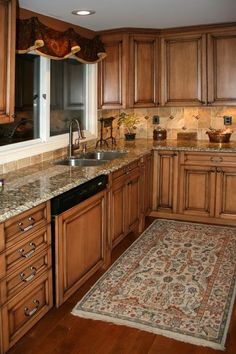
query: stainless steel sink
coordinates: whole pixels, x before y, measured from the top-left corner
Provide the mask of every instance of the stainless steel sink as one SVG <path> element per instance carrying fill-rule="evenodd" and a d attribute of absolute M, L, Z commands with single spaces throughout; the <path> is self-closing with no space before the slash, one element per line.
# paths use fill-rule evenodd
<path fill-rule="evenodd" d="M 83 155 L 85 159 L 100 160 L 112 160 L 126 155 L 128 153 L 123 151 L 109 150 L 111 151 L 96 151 L 88 152 Z"/>
<path fill-rule="evenodd" d="M 77 166 L 83 167 L 87 167 L 98 166 L 103 164 L 107 162 L 106 160 L 87 159 L 79 158 L 70 158 L 72 159 L 62 160 L 56 163 L 59 165 Z"/>

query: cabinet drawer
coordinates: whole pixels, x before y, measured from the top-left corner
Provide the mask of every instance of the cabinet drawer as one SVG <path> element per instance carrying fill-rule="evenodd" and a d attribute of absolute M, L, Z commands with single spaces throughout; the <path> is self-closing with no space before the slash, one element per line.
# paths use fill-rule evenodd
<path fill-rule="evenodd" d="M 44 316 L 53 305 L 52 294 L 52 276 L 51 271 L 44 273 L 40 278 L 25 291 L 18 296 L 9 301 L 7 304 L 2 307 L 2 318 L 4 325 L 2 330 L 3 332 L 3 347 L 5 352 L 34 325 L 40 318 Z"/>
<path fill-rule="evenodd" d="M 1 293 L 0 304 L 2 304 L 23 290 L 30 284 L 36 281 L 36 279 L 40 276 L 51 267 L 51 249 L 49 248 L 45 253 L 45 251 L 37 256 L 36 256 L 30 261 L 28 261 L 28 264 L 21 268 L 11 273 L 9 276 L 2 280 L 1 285 Z"/>
<path fill-rule="evenodd" d="M 192 165 L 197 164 L 195 165 L 210 166 L 236 166 L 236 154 L 232 153 L 202 153 L 198 153 L 190 152 L 192 153 L 185 152 L 181 154 L 180 163 L 183 164 L 188 165 Z"/>
<path fill-rule="evenodd" d="M 6 271 L 7 275 L 14 270 L 19 267 L 24 267 L 24 264 L 31 258 L 37 255 L 44 250 L 46 250 L 51 243 L 51 228 L 49 224 L 47 226 L 37 231 L 33 234 L 28 237 L 23 241 L 12 247 L 7 248 L 6 253 Z"/>
<path fill-rule="evenodd" d="M 114 172 L 113 171 L 112 177 L 113 182 L 116 178 L 117 178 L 123 175 L 125 175 L 132 171 L 134 169 L 138 167 L 139 165 L 139 160 L 137 160 L 125 166 Z"/>
<path fill-rule="evenodd" d="M 4 226 L 4 230 L 5 240 L 6 246 L 10 246 L 17 241 L 22 239 L 29 234 L 37 230 L 43 226 L 50 222 L 49 203 L 44 203 L 28 211 L 16 216 L 5 222 Z"/>

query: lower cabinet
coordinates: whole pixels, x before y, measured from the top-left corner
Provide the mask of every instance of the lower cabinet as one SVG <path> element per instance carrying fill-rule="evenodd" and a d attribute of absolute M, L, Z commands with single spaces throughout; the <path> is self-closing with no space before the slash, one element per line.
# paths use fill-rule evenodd
<path fill-rule="evenodd" d="M 70 296 L 93 274 L 100 268 L 104 267 L 106 254 L 106 201 L 106 191 L 102 191 L 94 196 L 64 212 L 55 218 L 55 278 L 56 306 L 60 306 Z"/>
<path fill-rule="evenodd" d="M 177 186 L 178 176 L 178 154 L 174 151 L 154 151 L 154 171 L 153 178 L 154 210 L 164 213 L 176 213 L 177 209 L 177 192 L 178 184 Z"/>
<path fill-rule="evenodd" d="M 160 151 L 155 153 L 154 170 L 154 179 L 155 201 L 153 216 L 163 217 L 202 222 L 209 222 L 219 224 L 229 224 L 236 225 L 236 195 L 234 191 L 236 190 L 236 154 L 232 153 L 192 152 L 190 151 L 182 152 Z"/>
<path fill-rule="evenodd" d="M 141 209 L 140 204 L 141 200 L 140 195 L 140 172 L 139 161 L 136 161 L 113 173 L 111 178 L 110 203 L 110 221 L 109 230 L 110 248 L 114 248 L 129 232 L 138 230 L 139 226 Z"/>
<path fill-rule="evenodd" d="M 41 318 L 46 314 L 53 305 L 52 272 L 51 245 L 50 204 L 47 202 L 40 205 L 10 219 L 5 222 L 0 224 L 0 319 L 1 323 L 0 328 L 0 352 L 5 353 Z"/>
<path fill-rule="evenodd" d="M 2 329 L 3 333 L 3 344 L 4 352 L 8 350 L 12 346 L 37 322 L 44 316 L 53 305 L 52 292 L 52 275 L 51 272 L 49 274 L 45 273 L 33 283 L 27 290 L 27 292 L 21 292 L 18 296 L 13 298 L 2 307 L 2 319 L 3 325 Z"/>

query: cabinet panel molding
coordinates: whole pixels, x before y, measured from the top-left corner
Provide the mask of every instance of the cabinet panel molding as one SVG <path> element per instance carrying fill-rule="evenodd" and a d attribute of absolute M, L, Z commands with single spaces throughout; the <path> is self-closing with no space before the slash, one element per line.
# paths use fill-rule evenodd
<path fill-rule="evenodd" d="M 162 71 L 161 73 L 162 77 L 161 83 L 162 91 L 162 105 L 174 106 L 175 105 L 179 106 L 198 105 L 206 104 L 206 35 L 198 34 L 200 35 L 182 35 L 182 36 L 162 38 L 161 43 L 161 47 L 162 57 L 161 55 Z"/>
<path fill-rule="evenodd" d="M 226 32 L 209 34 L 208 37 L 208 103 L 215 105 L 236 105 L 236 66 L 235 62 L 236 54 L 236 31 L 231 32 Z"/>
<path fill-rule="evenodd" d="M 158 94 L 159 96 L 158 87 L 159 64 L 158 61 L 158 40 L 157 36 L 152 35 L 152 36 L 137 35 L 135 36 L 131 36 L 130 43 L 130 69 L 129 92 L 129 107 L 155 107 L 158 103 Z"/>

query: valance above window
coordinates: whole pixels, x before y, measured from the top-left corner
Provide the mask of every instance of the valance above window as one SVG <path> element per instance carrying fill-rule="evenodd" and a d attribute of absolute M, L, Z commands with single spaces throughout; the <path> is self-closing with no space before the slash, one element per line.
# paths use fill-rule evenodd
<path fill-rule="evenodd" d="M 98 36 L 94 37 L 92 40 L 81 36 L 72 28 L 70 28 L 64 32 L 58 31 L 48 27 L 40 22 L 36 16 L 29 19 L 17 19 L 16 46 L 16 53 L 24 54 L 33 50 L 38 54 L 52 59 L 61 60 L 72 56 L 79 61 L 83 63 L 95 63 L 106 57 L 106 54 L 103 45 Z"/>

